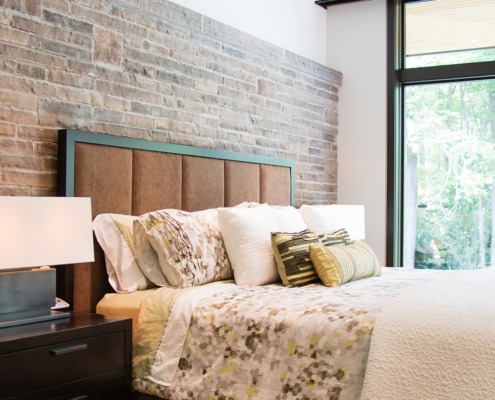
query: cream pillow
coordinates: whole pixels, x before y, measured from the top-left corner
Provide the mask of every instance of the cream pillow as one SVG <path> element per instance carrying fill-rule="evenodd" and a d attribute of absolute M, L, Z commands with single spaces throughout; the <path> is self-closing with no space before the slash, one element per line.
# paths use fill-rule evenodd
<path fill-rule="evenodd" d="M 345 228 L 348 232 L 352 240 L 361 240 L 365 238 L 365 225 L 364 206 L 360 205 L 303 205 L 299 208 L 299 212 L 307 226 L 308 229 L 312 229 L 319 232 L 326 233 L 331 233 L 341 228 Z"/>
<path fill-rule="evenodd" d="M 298 209 L 292 206 L 287 206 L 269 205 L 266 203 L 249 202 L 248 205 L 249 208 L 255 208 L 263 205 L 266 206 L 268 205 L 272 211 L 276 219 L 279 231 L 288 232 L 298 232 L 307 229 L 306 223 L 304 221 Z"/>
<path fill-rule="evenodd" d="M 279 232 L 299 232 L 307 229 L 306 224 L 297 209 L 291 206 L 270 206 L 273 213 L 274 213 L 277 223 Z"/>
<path fill-rule="evenodd" d="M 93 229 L 97 240 L 104 252 L 109 283 L 116 292 L 125 293 L 146 289 L 153 286 L 153 285 L 144 275 L 138 265 L 135 254 L 135 248 L 133 234 L 133 222 L 137 217 L 133 216 L 116 214 L 101 214 L 96 216 L 93 222 Z"/>
<path fill-rule="evenodd" d="M 363 241 L 357 241 L 350 245 L 341 245 L 328 247 L 310 244 L 309 249 L 310 258 L 319 277 L 326 286 L 333 287 L 355 280 L 381 275 L 381 270 L 379 262 L 373 250 Z"/>
<path fill-rule="evenodd" d="M 269 205 L 264 204 L 253 208 L 218 208 L 218 222 L 232 267 L 236 284 L 243 286 L 254 286 L 272 283 L 278 280 L 278 274 L 271 245 L 271 231 L 278 231 L 278 223 Z"/>

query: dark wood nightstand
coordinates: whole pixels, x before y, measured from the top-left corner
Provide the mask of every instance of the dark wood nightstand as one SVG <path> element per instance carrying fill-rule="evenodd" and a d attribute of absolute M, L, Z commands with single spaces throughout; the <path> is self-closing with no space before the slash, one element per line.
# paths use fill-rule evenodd
<path fill-rule="evenodd" d="M 126 399 L 131 397 L 132 320 L 106 317 L 102 315 L 85 313 L 71 314 L 71 319 L 51 321 L 0 329 L 0 399 L 34 399 L 38 400 L 57 399 L 85 400 L 90 399 Z"/>

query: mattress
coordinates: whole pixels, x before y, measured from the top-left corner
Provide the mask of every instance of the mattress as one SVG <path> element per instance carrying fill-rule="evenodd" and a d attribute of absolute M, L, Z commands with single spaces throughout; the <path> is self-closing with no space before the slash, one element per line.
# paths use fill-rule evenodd
<path fill-rule="evenodd" d="M 127 293 L 108 293 L 99 301 L 96 307 L 96 312 L 104 315 L 117 317 L 130 318 L 132 319 L 133 332 L 133 336 L 135 335 L 136 331 L 139 312 L 142 302 L 150 295 L 158 289 L 154 288 L 152 289 L 144 290 Z"/>

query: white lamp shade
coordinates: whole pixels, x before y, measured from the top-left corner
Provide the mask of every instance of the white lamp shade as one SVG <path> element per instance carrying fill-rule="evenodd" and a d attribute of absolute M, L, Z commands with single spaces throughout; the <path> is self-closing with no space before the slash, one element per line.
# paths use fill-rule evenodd
<path fill-rule="evenodd" d="M 94 261 L 92 226 L 91 199 L 78 197 L 33 197 L 1 196 L 0 201 L 0 269 L 14 269 L 77 263 Z"/>

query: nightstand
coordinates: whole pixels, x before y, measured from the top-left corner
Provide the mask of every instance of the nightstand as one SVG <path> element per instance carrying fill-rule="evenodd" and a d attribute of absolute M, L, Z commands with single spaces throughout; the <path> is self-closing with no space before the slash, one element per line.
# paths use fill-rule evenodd
<path fill-rule="evenodd" d="M 71 399 L 75 400 L 98 399 L 125 399 L 131 396 L 132 319 L 108 318 L 102 315 L 85 313 L 74 313 L 69 319 L 44 322 L 0 329 L 0 399 L 40 399 Z"/>

